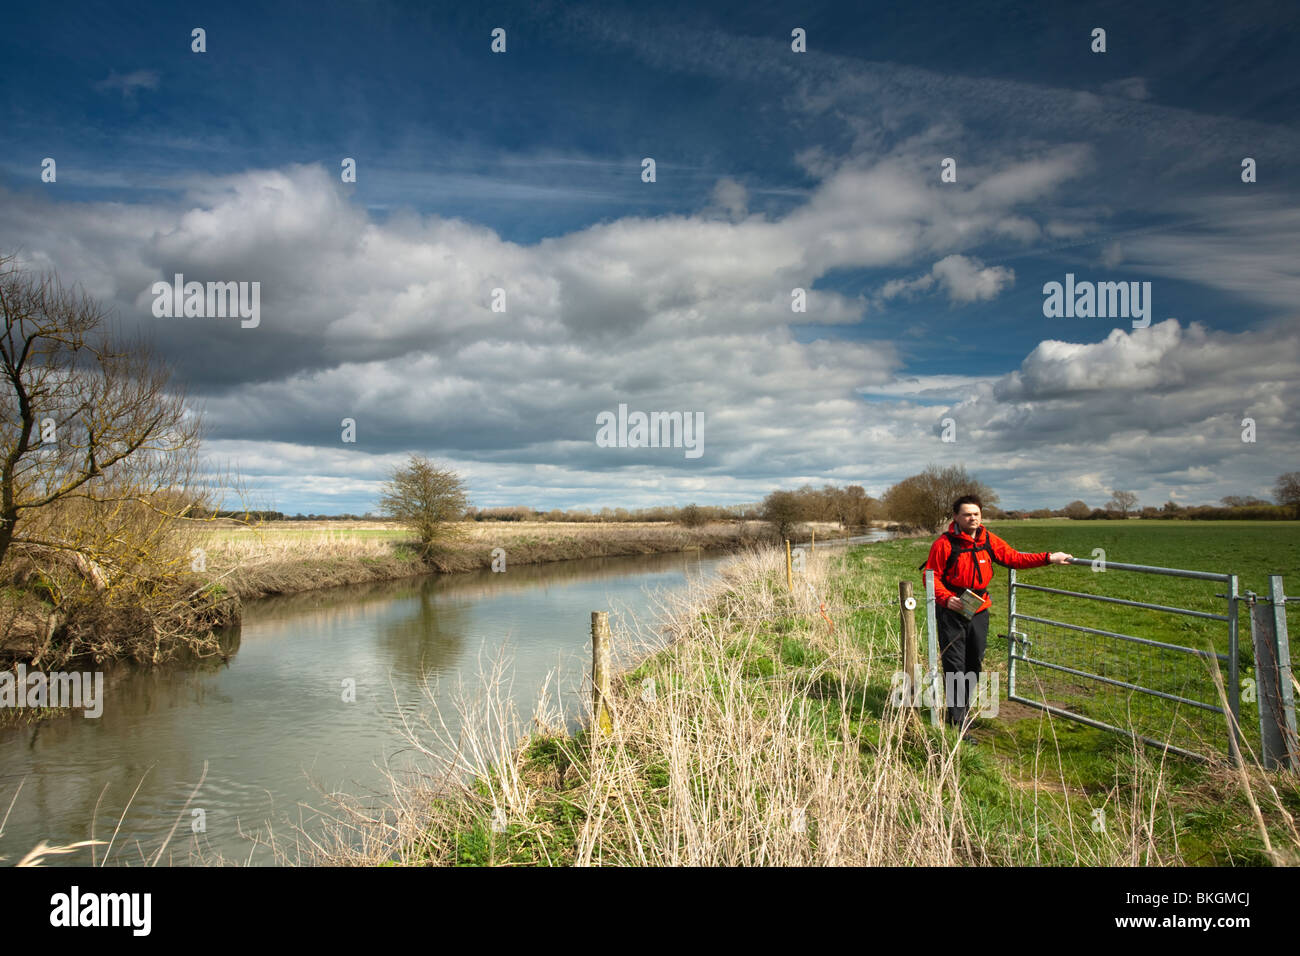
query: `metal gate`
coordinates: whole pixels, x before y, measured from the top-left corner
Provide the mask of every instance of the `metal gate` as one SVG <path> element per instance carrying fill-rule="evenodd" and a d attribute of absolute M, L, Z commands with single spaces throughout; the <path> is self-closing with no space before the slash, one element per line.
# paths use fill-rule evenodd
<path fill-rule="evenodd" d="M 1172 576 L 1226 585 L 1226 594 L 1213 595 L 1227 603 L 1220 613 L 1021 583 L 1009 568 L 1008 627 L 1008 699 L 1087 725 L 1125 735 L 1191 757 L 1204 758 L 1203 750 L 1226 737 L 1230 756 L 1238 758 L 1241 732 L 1240 685 L 1238 674 L 1238 575 L 1105 562 L 1103 571 L 1138 575 L 1131 579 L 1138 589 L 1147 575 Z M 1018 599 L 1028 592 L 1151 611 L 1166 617 L 1162 623 L 1144 625 L 1139 619 L 1124 628 L 1161 633 L 1198 630 L 1186 623 L 1170 624 L 1168 620 L 1215 622 L 1210 628 L 1200 624 L 1196 642 L 1202 647 L 1059 620 L 1021 611 Z M 1214 677 L 1216 667 L 1221 674 L 1231 719 L 1232 734 Z M 1095 567 L 1096 562 L 1074 557 L 1071 564 Z"/>

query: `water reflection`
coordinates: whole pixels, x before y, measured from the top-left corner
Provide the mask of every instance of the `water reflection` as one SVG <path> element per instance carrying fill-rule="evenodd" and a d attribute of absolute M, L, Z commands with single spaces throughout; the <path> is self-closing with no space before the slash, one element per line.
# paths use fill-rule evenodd
<path fill-rule="evenodd" d="M 185 863 L 190 848 L 207 848 L 233 861 L 263 863 L 273 860 L 249 835 L 266 835 L 269 820 L 282 840 L 293 824 L 311 830 L 322 790 L 361 795 L 383 792 L 385 767 L 401 771 L 415 759 L 399 732 L 400 723 L 429 710 L 427 683 L 453 735 L 458 728 L 451 702 L 459 681 L 474 685 L 481 665 L 505 648 L 513 661 L 510 697 L 526 718 L 549 671 L 559 670 L 560 699 L 576 714 L 590 657 L 590 611 L 609 610 L 614 626 L 616 656 L 629 646 L 627 624 L 654 620 L 662 592 L 680 592 L 689 580 L 711 575 L 725 555 L 675 554 L 593 559 L 335 588 L 248 603 L 243 627 L 224 635 L 224 656 L 151 672 L 118 667 L 105 675 L 104 715 L 95 721 L 78 715 L 0 732 L 0 815 L 14 802 L 0 845 L 0 853 L 13 861 L 43 840 L 56 845 L 92 837 L 108 839 L 122 817 L 111 860 L 139 864 L 156 849 L 179 820 L 173 862 Z M 84 853 L 49 859 L 50 864 L 86 865 L 90 858 Z M 206 832 L 193 834 L 195 809 L 202 811 Z M 185 804 L 201 777 L 203 781 L 191 805 Z"/>
<path fill-rule="evenodd" d="M 568 700 L 575 703 L 589 654 L 589 614 L 598 609 L 651 618 L 655 591 L 681 589 L 689 576 L 707 575 L 724 557 L 680 554 L 586 560 L 344 587 L 249 602 L 243 627 L 223 635 L 224 655 L 152 672 L 123 667 L 106 672 L 104 715 L 95 721 L 78 715 L 0 732 L 0 807 L 7 809 L 22 784 L 0 843 L 0 853 L 14 860 L 42 840 L 55 844 L 89 839 L 98 804 L 95 836 L 106 840 L 123 817 L 112 860 L 138 864 L 153 853 L 179 818 L 173 862 L 185 863 L 189 846 L 207 847 L 235 861 L 271 862 L 270 855 L 247 838 L 274 820 L 281 836 L 292 822 L 311 827 L 311 807 L 322 805 L 317 788 L 361 794 L 383 790 L 382 766 L 401 768 L 413 759 L 396 728 L 401 720 L 428 710 L 426 681 L 444 708 L 460 680 L 475 681 L 481 663 L 505 647 L 512 656 L 513 700 L 526 717 L 548 672 L 561 667 Z M 192 810 L 203 810 L 206 833 L 192 834 Z M 55 864 L 89 864 L 87 854 L 50 859 Z M 207 763 L 206 776 L 191 806 L 185 806 Z M 454 734 L 456 715 L 443 711 Z"/>

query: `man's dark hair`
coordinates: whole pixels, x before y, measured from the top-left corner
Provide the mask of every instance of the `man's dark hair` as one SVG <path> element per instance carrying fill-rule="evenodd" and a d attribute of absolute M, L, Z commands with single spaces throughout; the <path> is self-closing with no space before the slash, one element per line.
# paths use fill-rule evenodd
<path fill-rule="evenodd" d="M 952 514 L 957 515 L 964 504 L 973 504 L 980 508 L 981 512 L 983 511 L 983 506 L 982 502 L 978 496 L 973 494 L 968 494 L 960 497 L 955 500 L 952 507 Z"/>

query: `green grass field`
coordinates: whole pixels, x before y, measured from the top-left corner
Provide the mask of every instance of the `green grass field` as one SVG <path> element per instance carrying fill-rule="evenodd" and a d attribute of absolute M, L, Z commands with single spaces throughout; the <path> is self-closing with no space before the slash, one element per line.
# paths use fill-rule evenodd
<path fill-rule="evenodd" d="M 1300 781 L 1289 774 L 1184 758 L 1004 699 L 997 716 L 977 721 L 978 746 L 959 744 L 954 732 L 923 722 L 900 734 L 898 712 L 889 702 L 899 656 L 899 608 L 883 604 L 905 579 L 917 585 L 930 538 L 888 541 L 818 554 L 805 581 L 816 586 L 816 598 L 806 595 L 799 579 L 787 591 L 783 554 L 756 558 L 734 576 L 716 606 L 699 614 L 680 639 L 615 681 L 622 710 L 617 740 L 593 748 L 586 734 L 531 740 L 517 766 L 532 789 L 507 837 L 494 840 L 484 820 L 495 799 L 481 780 L 471 804 L 440 806 L 449 816 L 420 834 L 413 860 L 524 865 L 594 859 L 618 863 L 705 861 L 715 864 L 1000 865 L 1266 865 L 1297 860 Z M 1263 524 L 1222 525 L 1038 521 L 994 526 L 1018 551 L 1062 550 L 1091 558 L 1093 547 L 1106 548 L 1108 561 L 1239 572 L 1243 589 L 1257 588 L 1275 568 L 1300 582 L 1297 527 Z M 1213 609 L 1215 584 L 1052 566 L 1023 572 L 1023 579 L 1099 593 L 1133 594 L 1147 601 Z M 1138 610 L 1038 594 L 1041 616 L 1073 621 L 1086 611 L 1097 628 L 1197 640 L 1199 627 L 1141 623 Z M 793 839 L 773 805 L 792 802 L 808 807 L 809 835 Z M 1055 688 L 1053 700 L 1082 708 L 1106 701 L 1093 688 Z M 992 634 L 1006 631 L 1006 584 L 996 581 Z M 1090 663 L 1123 675 L 1134 655 L 1113 651 Z M 1006 673 L 1006 639 L 993 641 L 985 664 Z M 1137 694 L 1128 707 L 1137 722 L 1162 714 Z M 646 706 L 637 689 L 654 678 L 663 704 Z M 832 629 L 817 611 L 822 600 L 835 616 Z M 915 613 L 924 634 L 924 608 Z"/>
<path fill-rule="evenodd" d="M 332 861 L 528 865 L 595 863 L 610 865 L 1292 865 L 1300 859 L 1300 777 L 1217 761 L 1190 760 L 1003 699 L 998 716 L 977 721 L 975 747 L 890 703 L 901 647 L 897 581 L 916 582 L 931 539 L 903 539 L 842 549 L 817 549 L 788 588 L 784 554 L 772 548 L 743 553 L 724 569 L 707 602 L 682 604 L 667 622 L 666 645 L 614 679 L 615 729 L 607 736 L 541 726 L 450 798 L 423 791 L 404 795 L 400 805 L 418 809 L 361 856 L 335 856 Z M 1082 557 L 1103 546 L 1109 561 L 1234 571 L 1256 590 L 1274 569 L 1300 580 L 1297 528 L 1264 524 L 1076 523 L 1041 521 L 994 526 L 1018 551 L 1065 550 Z M 1105 593 L 1133 591 L 1144 598 L 1213 608 L 1215 598 L 1191 593 L 1198 583 L 1094 573 L 1087 567 L 1051 567 L 1024 572 L 1027 579 Z M 1101 607 L 1108 630 L 1140 630 L 1133 608 Z M 1006 632 L 1005 579 L 995 582 L 994 633 Z M 1037 595 L 1045 615 L 1071 619 L 1065 598 Z M 995 640 L 985 663 L 1005 672 L 1007 644 Z M 498 833 L 490 818 L 504 806 L 508 825 Z M 807 827 L 792 829 L 793 807 L 805 812 Z M 1120 655 L 1106 667 L 1133 663 Z"/>
<path fill-rule="evenodd" d="M 1240 592 L 1267 593 L 1267 575 L 1280 572 L 1294 592 L 1300 592 L 1300 525 L 1280 522 L 1171 522 L 1127 521 L 1075 522 L 1048 520 L 990 524 L 990 528 L 1020 551 L 1061 550 L 1091 561 L 1102 556 L 1108 562 L 1238 574 Z M 1042 700 L 1194 750 L 1227 742 L 1224 716 L 1041 667 L 1017 667 L 1019 695 Z M 1206 659 L 1019 619 L 1017 627 L 1032 643 L 1021 654 L 1215 705 L 1220 703 Z M 1228 623 L 1017 589 L 1017 613 L 1228 655 Z M 1110 569 L 1099 573 L 1086 566 L 1053 566 L 1018 572 L 1018 582 L 1226 615 L 1226 584 Z M 985 666 L 1001 670 L 1004 695 L 1007 657 L 1007 571 L 998 567 L 991 590 L 990 641 Z M 930 539 L 911 539 L 874 546 L 870 553 L 883 563 L 882 571 L 920 582 L 916 566 L 924 560 Z M 1253 656 L 1245 601 L 1239 608 L 1239 677 L 1253 677 Z M 1258 708 L 1247 699 L 1241 702 L 1243 733 L 1252 746 L 1258 746 Z M 1295 633 L 1300 621 L 1300 605 L 1288 607 L 1289 632 Z M 1226 681 L 1228 664 L 1219 662 Z"/>
<path fill-rule="evenodd" d="M 1280 573 L 1290 594 L 1300 594 L 1300 523 L 1266 522 L 1089 521 L 1039 520 L 988 524 L 1017 551 L 1064 551 L 1092 561 L 1094 548 L 1105 550 L 1105 561 L 1238 574 L 1240 592 L 1267 593 L 1267 575 Z M 1060 757 L 1058 771 L 1065 789 L 1083 794 L 1115 785 L 1116 771 L 1131 762 L 1132 741 L 1116 734 L 1057 718 L 1048 723 L 1042 711 L 1007 702 L 1007 597 L 1007 571 L 999 567 L 990 590 L 993 601 L 985 668 L 1000 672 L 1001 705 L 998 718 L 977 720 L 977 732 L 989 735 L 993 752 L 1026 777 L 1040 774 L 1037 751 L 1045 738 Z M 1226 753 L 1228 733 L 1226 717 L 1083 678 L 1021 663 L 1017 667 L 1018 696 L 1043 701 L 1202 753 Z M 1030 656 L 1209 703 L 1220 703 L 1204 659 L 1022 621 L 1016 628 L 1030 637 Z M 1017 612 L 1227 654 L 1227 623 L 1017 589 Z M 1225 614 L 1225 584 L 1115 570 L 1098 573 L 1085 566 L 1052 566 L 1018 572 L 1018 582 Z M 918 565 L 924 561 L 932 538 L 883 542 L 854 549 L 847 557 L 849 571 L 890 580 L 912 580 L 918 596 L 924 593 Z M 1213 828 L 1247 809 L 1197 798 L 1182 823 L 1194 845 L 1198 828 Z M 1207 772 L 1193 762 L 1175 758 L 1169 765 L 1171 783 L 1194 792 L 1207 780 Z M 1239 616 L 1239 677 L 1248 682 L 1254 675 L 1248 614 L 1243 600 Z M 1241 701 L 1242 734 L 1248 748 L 1259 754 L 1258 707 L 1248 700 Z M 1293 646 L 1300 629 L 1300 606 L 1290 605 L 1286 616 Z M 1220 841 L 1205 834 L 1206 846 L 1220 845 L 1213 858 L 1225 863 Z M 923 603 L 916 613 L 922 643 L 926 633 Z"/>

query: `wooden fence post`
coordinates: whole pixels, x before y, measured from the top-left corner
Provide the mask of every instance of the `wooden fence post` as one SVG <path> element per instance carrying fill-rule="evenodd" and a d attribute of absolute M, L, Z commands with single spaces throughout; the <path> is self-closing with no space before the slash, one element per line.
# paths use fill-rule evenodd
<path fill-rule="evenodd" d="M 786 547 L 787 583 L 789 592 L 793 592 L 791 555 L 791 548 L 789 538 L 785 540 Z"/>
<path fill-rule="evenodd" d="M 913 586 L 911 581 L 899 581 L 900 622 L 901 628 L 901 660 L 908 703 L 914 702 L 919 682 L 918 665 L 917 634 L 914 614 L 915 602 L 913 598 Z"/>
<path fill-rule="evenodd" d="M 593 683 L 593 709 L 594 727 L 599 732 L 608 733 L 612 731 L 612 720 L 608 703 L 610 695 L 610 630 L 607 612 L 593 611 L 591 615 L 591 628 L 593 655 L 592 679 Z"/>

